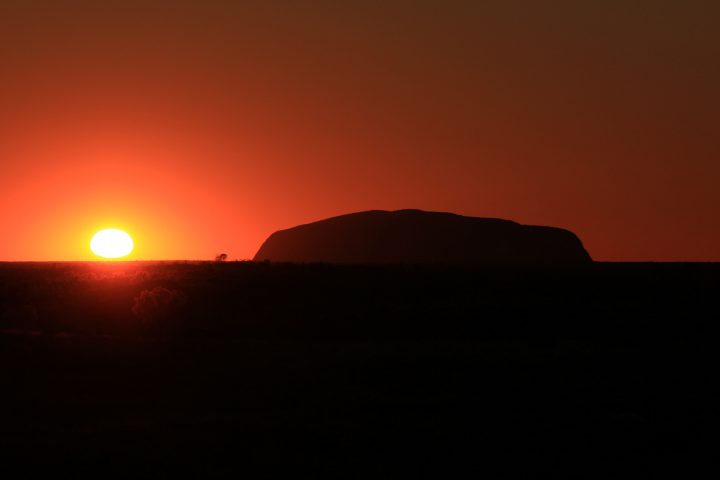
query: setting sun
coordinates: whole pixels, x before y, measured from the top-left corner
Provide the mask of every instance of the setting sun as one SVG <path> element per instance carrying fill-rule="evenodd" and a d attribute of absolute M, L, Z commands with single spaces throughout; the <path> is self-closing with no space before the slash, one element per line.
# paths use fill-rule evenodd
<path fill-rule="evenodd" d="M 134 247 L 134 243 L 129 234 L 121 230 L 115 229 L 106 229 L 96 233 L 93 237 L 90 243 L 90 248 L 95 255 L 105 258 L 114 259 L 124 257 L 130 254 Z"/>

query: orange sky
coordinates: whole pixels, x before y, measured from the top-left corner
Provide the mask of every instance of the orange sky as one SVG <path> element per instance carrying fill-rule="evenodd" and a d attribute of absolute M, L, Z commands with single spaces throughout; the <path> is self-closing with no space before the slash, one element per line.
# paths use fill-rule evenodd
<path fill-rule="evenodd" d="M 355 210 L 417 208 L 513 219 L 523 223 L 556 225 L 574 230 L 597 260 L 720 260 L 720 3 L 714 0 L 658 1 L 411 0 L 289 1 L 152 0 L 131 1 L 2 0 L 0 8 L 0 260 L 62 260 L 93 259 L 87 245 L 93 232 L 104 227 L 125 228 L 136 238 L 135 259 L 209 259 L 224 251 L 231 259 L 252 257 L 264 238 L 277 229 Z"/>

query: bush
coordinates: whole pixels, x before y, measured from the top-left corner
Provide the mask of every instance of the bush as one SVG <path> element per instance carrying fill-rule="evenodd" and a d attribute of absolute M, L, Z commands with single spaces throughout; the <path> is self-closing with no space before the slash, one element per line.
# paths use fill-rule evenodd
<path fill-rule="evenodd" d="M 150 290 L 143 290 L 134 300 L 134 304 L 132 308 L 133 314 L 143 321 L 154 324 L 163 323 L 173 314 L 177 312 L 186 302 L 186 298 L 183 292 L 179 290 L 174 290 L 163 287 L 156 287 Z"/>

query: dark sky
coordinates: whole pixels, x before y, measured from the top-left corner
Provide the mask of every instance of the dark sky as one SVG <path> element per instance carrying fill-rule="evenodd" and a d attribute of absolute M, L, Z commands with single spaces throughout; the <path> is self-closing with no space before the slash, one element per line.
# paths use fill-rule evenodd
<path fill-rule="evenodd" d="M 493 1 L 229 1 L 207 0 L 127 1 L 4 0 L 0 1 L 0 220 L 6 233 L 0 241 L 0 260 L 58 260 L 91 258 L 87 243 L 93 231 L 104 226 L 122 226 L 136 238 L 138 259 L 210 258 L 222 250 L 234 258 L 251 258 L 266 235 L 275 230 L 337 214 L 370 209 L 421 208 L 565 227 L 576 232 L 596 260 L 720 260 L 720 4 L 717 0 Z"/>

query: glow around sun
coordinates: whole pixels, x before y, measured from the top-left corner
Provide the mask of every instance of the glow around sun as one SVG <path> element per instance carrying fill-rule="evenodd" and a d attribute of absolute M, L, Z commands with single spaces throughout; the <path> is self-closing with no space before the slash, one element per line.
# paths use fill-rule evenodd
<path fill-rule="evenodd" d="M 90 248 L 95 255 L 109 259 L 115 259 L 124 257 L 130 254 L 134 247 L 134 243 L 129 234 L 121 230 L 115 229 L 106 229 L 96 233 L 93 237 L 90 243 Z"/>

